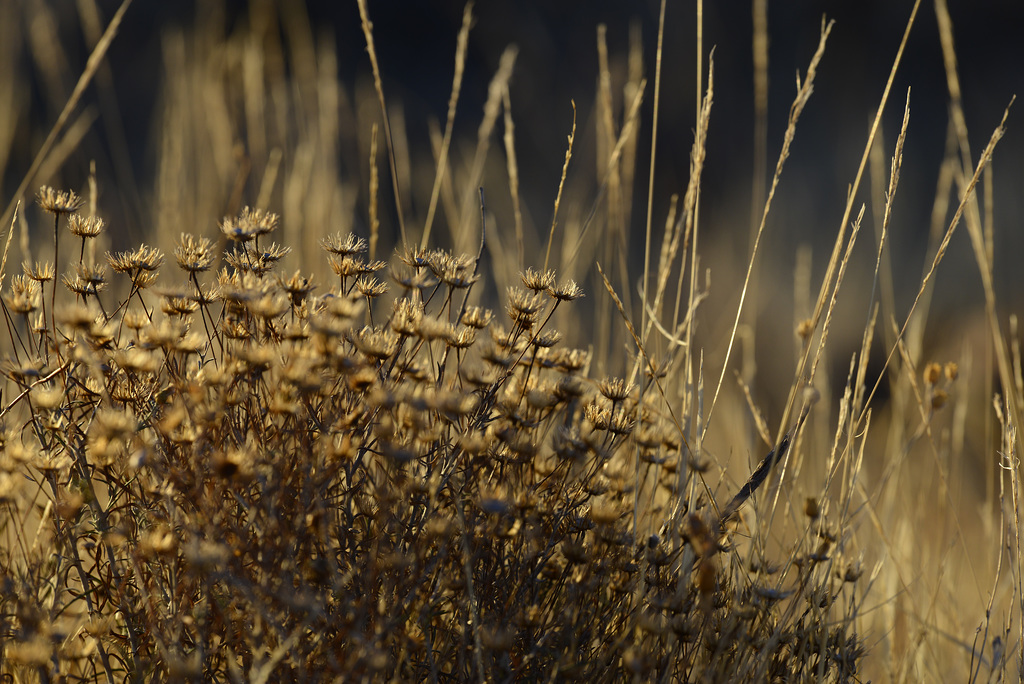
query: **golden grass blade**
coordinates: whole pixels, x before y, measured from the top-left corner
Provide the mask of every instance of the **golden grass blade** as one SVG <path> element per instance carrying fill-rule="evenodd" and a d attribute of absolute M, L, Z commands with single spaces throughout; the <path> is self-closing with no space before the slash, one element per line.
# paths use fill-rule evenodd
<path fill-rule="evenodd" d="M 378 138 L 378 125 L 374 123 L 371 130 L 371 138 L 369 166 L 370 170 L 369 189 L 369 216 L 370 230 L 368 254 L 371 260 L 375 259 L 379 235 L 378 193 L 379 189 L 379 174 L 377 164 Z"/>
<path fill-rule="evenodd" d="M 525 267 L 525 249 L 522 214 L 519 189 L 519 175 L 515 144 L 514 125 L 511 110 L 510 90 L 506 87 L 503 93 L 504 131 L 503 141 L 505 146 L 510 195 L 512 199 L 518 271 L 522 271 Z"/>
<path fill-rule="evenodd" d="M 0 286 L 2 286 L 3 281 L 6 270 L 6 266 L 10 245 L 13 237 L 15 224 L 17 220 L 18 210 L 20 207 L 20 199 L 16 204 L 5 242 L 2 258 L 0 261 Z"/>
<path fill-rule="evenodd" d="M 458 34 L 455 61 L 455 69 L 449 102 L 445 130 L 441 146 L 422 237 L 420 244 L 420 249 L 426 249 L 428 245 L 443 178 L 447 170 L 448 164 L 448 156 L 456 111 L 464 72 L 469 33 L 473 18 L 472 13 L 473 1 L 466 3 L 463 14 L 462 24 Z"/>
<path fill-rule="evenodd" d="M 543 271 L 547 272 L 550 261 L 550 257 L 553 239 L 557 224 L 558 213 L 564 188 L 568 167 L 571 159 L 576 130 L 576 107 L 575 102 L 571 102 L 573 111 L 572 127 L 568 139 L 568 144 L 564 160 L 562 171 L 554 204 L 552 220 L 546 247 Z"/>
<path fill-rule="evenodd" d="M 399 221 L 400 235 L 404 247 L 409 244 L 403 214 L 403 205 L 396 161 L 394 141 L 384 94 L 378 61 L 372 31 L 373 25 L 369 18 L 365 0 L 357 0 L 361 21 L 361 25 L 367 45 L 367 49 L 370 59 L 375 89 L 377 94 L 385 132 L 385 139 L 389 153 L 388 157 L 391 171 L 392 183 L 395 199 L 395 210 Z"/>
<path fill-rule="evenodd" d="M 659 117 L 660 91 L 666 5 L 666 0 L 662 0 L 660 7 L 658 26 L 658 35 L 655 62 L 655 76 L 653 105 L 650 163 L 648 177 L 648 191 L 646 211 L 645 234 L 644 268 L 643 273 L 642 299 L 646 303 L 648 299 L 648 290 L 650 275 L 650 260 L 653 214 L 653 203 L 655 168 Z M 641 327 L 645 332 L 645 339 L 648 327 L 646 322 L 647 310 L 644 306 L 641 317 Z M 701 22 L 698 16 L 698 27 Z M 701 68 L 698 64 L 698 75 Z M 698 94 L 701 89 L 698 83 Z"/>
<path fill-rule="evenodd" d="M 753 245 L 734 321 L 720 375 L 706 418 L 704 432 L 708 430 L 729 362 L 746 296 L 750 283 L 750 279 L 761 238 L 785 162 L 789 155 L 789 150 L 793 140 L 798 120 L 811 95 L 818 65 L 824 54 L 825 46 L 833 25 L 831 21 L 826 24 L 823 20 L 818 46 L 812 58 L 803 82 L 797 77 L 798 91 L 790 110 L 789 120 L 784 136 L 782 149 L 779 156 L 772 182 L 762 214 L 761 221 Z"/>

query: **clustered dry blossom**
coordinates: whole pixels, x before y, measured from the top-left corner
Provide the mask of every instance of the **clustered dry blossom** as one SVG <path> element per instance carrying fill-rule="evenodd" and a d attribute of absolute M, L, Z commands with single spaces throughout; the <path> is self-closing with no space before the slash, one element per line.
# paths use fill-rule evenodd
<path fill-rule="evenodd" d="M 402 252 L 393 265 L 366 259 L 366 240 L 341 234 L 322 241 L 336 281 L 325 283 L 277 270 L 286 248 L 265 242 L 278 223 L 276 215 L 248 209 L 219 224 L 230 244 L 222 255 L 208 238 L 182 233 L 173 254 L 177 274 L 166 273 L 163 253 L 147 245 L 105 256 L 113 275 L 83 256 L 100 219 L 69 218 L 70 231 L 83 240 L 82 256 L 57 280 L 51 263 L 30 263 L 2 291 L 14 352 L 6 360 L 0 493 L 6 505 L 25 514 L 36 504 L 40 534 L 7 569 L 0 597 L 7 666 L 52 677 L 243 680 L 267 667 L 275 679 L 391 678 L 413 681 L 690 676 L 764 655 L 770 677 L 790 678 L 818 670 L 853 674 L 861 645 L 846 623 L 826 624 L 815 617 L 853 578 L 817 570 L 821 547 L 804 552 L 801 591 L 819 601 L 778 629 L 781 606 L 794 610 L 766 575 L 738 573 L 693 478 L 681 492 L 679 469 L 697 472 L 671 423 L 652 401 L 638 406 L 634 385 L 620 378 L 588 379 L 589 352 L 562 346 L 550 323 L 556 308 L 583 295 L 577 283 L 531 269 L 506 293 L 505 318 L 468 300 L 480 277 L 475 259 L 438 250 Z M 634 538 L 634 453 L 662 496 L 683 503 L 659 519 L 658 534 Z M 59 218 L 78 208 L 76 196 L 43 189 L 39 204 Z M 45 287 L 59 306 L 46 312 Z M 26 478 L 35 485 L 30 495 L 16 483 Z"/>

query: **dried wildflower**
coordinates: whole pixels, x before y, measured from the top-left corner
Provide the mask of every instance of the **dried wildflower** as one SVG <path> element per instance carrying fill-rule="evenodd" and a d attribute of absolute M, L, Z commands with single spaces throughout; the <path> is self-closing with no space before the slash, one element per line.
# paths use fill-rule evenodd
<path fill-rule="evenodd" d="M 350 331 L 348 338 L 357 349 L 370 358 L 381 360 L 388 358 L 393 354 L 397 346 L 397 341 L 389 331 L 384 329 L 374 329 L 367 326 L 358 331 Z"/>
<path fill-rule="evenodd" d="M 126 410 L 100 409 L 97 413 L 91 425 L 87 440 L 86 453 L 91 463 L 100 466 L 111 465 L 115 456 L 122 452 L 135 433 L 136 426 L 134 418 Z"/>
<path fill-rule="evenodd" d="M 51 280 L 55 277 L 55 269 L 53 264 L 49 262 L 24 262 L 22 266 L 24 274 L 29 278 L 38 282 L 47 282 Z"/>
<path fill-rule="evenodd" d="M 269 244 L 271 245 L 258 249 L 253 245 L 247 244 L 243 246 L 241 251 L 249 262 L 249 266 L 252 271 L 258 275 L 262 275 L 269 271 L 285 256 L 291 252 L 291 248 L 277 245 L 276 243 Z"/>
<path fill-rule="evenodd" d="M 614 415 L 608 423 L 607 428 L 610 433 L 617 435 L 627 435 L 631 433 L 635 425 L 635 422 L 632 417 L 626 414 L 619 412 Z M 651 462 L 657 462 L 653 460 Z"/>
<path fill-rule="evenodd" d="M 150 321 L 150 317 L 144 311 L 134 310 L 125 311 L 122 319 L 125 326 L 130 329 L 137 331 L 147 325 Z"/>
<path fill-rule="evenodd" d="M 164 256 L 159 249 L 142 244 L 138 248 L 112 254 L 108 252 L 106 258 L 112 269 L 116 272 L 128 274 L 145 271 L 156 271 L 163 262 Z"/>
<path fill-rule="evenodd" d="M 32 397 L 36 407 L 47 410 L 56 408 L 63 403 L 65 396 L 64 390 L 60 387 L 47 383 L 33 388 L 32 393 Z"/>
<path fill-rule="evenodd" d="M 271 320 L 279 317 L 289 309 L 289 303 L 286 297 L 279 293 L 268 293 L 249 301 L 248 308 L 253 315 L 266 320 Z"/>
<path fill-rule="evenodd" d="M 333 316 L 345 319 L 354 319 L 362 313 L 366 302 L 358 296 L 344 296 L 326 295 L 323 301 L 323 309 Z"/>
<path fill-rule="evenodd" d="M 557 300 L 562 301 L 572 301 L 584 297 L 583 291 L 574 280 L 570 279 L 554 287 L 547 288 L 547 294 Z"/>
<path fill-rule="evenodd" d="M 555 346 L 563 338 L 560 332 L 552 330 L 544 333 L 539 334 L 533 338 L 532 343 L 535 347 L 542 348 L 550 348 Z"/>
<path fill-rule="evenodd" d="M 70 214 L 75 211 L 83 204 L 84 200 L 72 191 L 58 191 L 48 186 L 42 186 L 39 190 L 36 196 L 36 202 L 43 210 L 56 216 L 64 214 Z"/>
<path fill-rule="evenodd" d="M 335 274 L 343 279 L 354 276 L 356 277 L 375 273 L 385 267 L 386 263 L 382 261 L 365 262 L 360 258 L 348 255 L 339 257 L 331 255 L 328 260 L 331 267 Z"/>
<path fill-rule="evenodd" d="M 804 319 L 799 322 L 795 333 L 802 339 L 807 340 L 814 330 L 814 325 L 812 319 Z"/>
<path fill-rule="evenodd" d="M 508 354 L 504 353 L 497 347 L 488 347 L 483 353 L 481 358 L 488 363 L 504 370 L 509 368 L 515 363 L 515 358 Z"/>
<path fill-rule="evenodd" d="M 164 293 L 161 304 L 161 310 L 168 315 L 184 317 L 192 314 L 198 309 L 199 305 L 189 296 L 176 293 Z"/>
<path fill-rule="evenodd" d="M 444 336 L 447 343 L 452 347 L 458 349 L 466 349 L 472 346 L 476 338 L 476 329 L 469 327 L 461 327 L 457 329 L 449 325 L 447 330 Z"/>
<path fill-rule="evenodd" d="M 507 313 L 512 321 L 525 328 L 531 328 L 539 312 L 543 309 L 544 303 L 540 296 L 515 287 L 509 287 L 508 292 L 508 300 Z"/>
<path fill-rule="evenodd" d="M 444 338 L 452 334 L 452 326 L 445 321 L 440 320 L 433 316 L 425 315 L 420 322 L 416 332 L 417 336 L 425 340 L 431 340 Z"/>
<path fill-rule="evenodd" d="M 404 272 L 393 268 L 391 270 L 391 276 L 393 280 L 406 290 L 422 290 L 435 286 L 438 281 L 433 278 L 427 271 L 421 270 L 414 271 L 410 276 Z"/>
<path fill-rule="evenodd" d="M 471 328 L 480 329 L 486 328 L 491 322 L 493 318 L 493 314 L 491 311 L 478 306 L 473 306 L 466 309 L 461 318 L 461 323 Z"/>
<path fill-rule="evenodd" d="M 391 328 L 399 335 L 405 337 L 412 336 L 416 334 L 424 313 L 423 305 L 408 299 L 403 298 L 394 300 L 393 307 L 393 313 L 390 322 Z"/>
<path fill-rule="evenodd" d="M 365 297 L 370 298 L 374 298 L 382 295 L 386 293 L 388 289 L 387 285 L 372 276 L 364 275 L 358 278 L 355 284 L 355 288 Z"/>
<path fill-rule="evenodd" d="M 161 362 L 157 355 L 152 351 L 133 347 L 133 348 L 116 352 L 114 355 L 114 360 L 122 369 L 135 373 L 154 373 L 160 368 Z"/>
<path fill-rule="evenodd" d="M 562 376 L 555 386 L 554 391 L 556 396 L 561 400 L 565 401 L 582 396 L 585 390 L 584 383 L 575 376 Z"/>
<path fill-rule="evenodd" d="M 70 277 L 66 275 L 62 277 L 62 281 L 69 290 L 80 296 L 95 295 L 105 288 L 105 267 L 76 263 L 75 267 L 76 271 L 75 275 Z"/>
<path fill-rule="evenodd" d="M 182 233 L 174 250 L 174 254 L 179 267 L 191 274 L 208 270 L 214 259 L 213 247 L 211 241 L 204 237 L 196 239 L 192 234 Z"/>
<path fill-rule="evenodd" d="M 521 278 L 526 288 L 535 292 L 539 292 L 547 290 L 554 284 L 555 278 L 555 272 L 550 270 L 543 273 L 538 272 L 529 267 L 525 272 L 521 274 Z"/>
<path fill-rule="evenodd" d="M 10 310 L 14 313 L 24 315 L 33 311 L 41 305 L 41 286 L 39 282 L 23 275 L 15 276 L 12 280 L 10 293 L 4 296 L 4 300 Z"/>
<path fill-rule="evenodd" d="M 596 430 L 608 430 L 611 424 L 612 417 L 611 412 L 608 408 L 602 407 L 595 403 L 590 403 L 585 408 L 584 414 L 586 418 Z"/>
<path fill-rule="evenodd" d="M 264 212 L 263 210 L 245 207 L 237 217 L 227 217 L 220 223 L 220 230 L 225 236 L 234 241 L 244 243 L 251 241 L 260 236 L 268 233 L 276 229 L 279 218 L 277 214 Z"/>
<path fill-rule="evenodd" d="M 633 386 L 620 378 L 606 378 L 598 383 L 598 389 L 601 394 L 614 403 L 620 402 L 627 398 L 632 392 Z"/>
<path fill-rule="evenodd" d="M 104 221 L 98 217 L 87 217 L 74 213 L 69 216 L 68 225 L 70 232 L 74 235 L 85 239 L 90 238 L 94 238 L 101 234 L 104 227 Z"/>
<path fill-rule="evenodd" d="M 279 278 L 279 282 L 281 286 L 290 297 L 292 305 L 297 307 L 304 300 L 315 287 L 311 280 L 302 276 L 300 272 L 296 271 L 293 275 L 288 278 Z"/>
<path fill-rule="evenodd" d="M 324 250 L 330 253 L 342 256 L 347 256 L 361 254 L 366 252 L 368 246 L 366 240 L 349 233 L 343 238 L 341 233 L 338 233 L 323 239 L 320 243 Z"/>
<path fill-rule="evenodd" d="M 958 364 L 954 362 L 948 362 L 944 367 L 944 374 L 947 381 L 951 383 L 957 379 L 958 375 Z"/>
<path fill-rule="evenodd" d="M 220 288 L 215 286 L 211 286 L 205 290 L 193 284 L 193 289 L 190 296 L 199 306 L 207 306 L 210 304 L 223 299 L 223 294 Z"/>
<path fill-rule="evenodd" d="M 923 380 L 927 386 L 931 386 L 938 382 L 942 374 L 942 366 L 936 362 L 932 362 L 927 364 L 923 372 Z"/>
<path fill-rule="evenodd" d="M 931 399 L 931 409 L 937 410 L 943 407 L 948 400 L 948 393 L 942 389 L 935 389 L 932 394 Z"/>

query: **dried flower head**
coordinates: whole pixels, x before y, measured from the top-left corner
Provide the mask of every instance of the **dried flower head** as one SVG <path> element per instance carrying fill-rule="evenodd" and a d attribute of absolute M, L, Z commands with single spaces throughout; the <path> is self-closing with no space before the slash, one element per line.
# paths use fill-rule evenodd
<path fill-rule="evenodd" d="M 529 267 L 521 276 L 523 283 L 526 288 L 535 292 L 539 292 L 547 290 L 554 284 L 555 278 L 555 272 L 550 270 L 543 273 L 536 271 Z"/>
<path fill-rule="evenodd" d="M 29 278 L 38 282 L 47 282 L 53 279 L 55 275 L 55 271 L 54 264 L 47 262 L 24 262 L 22 266 L 24 274 Z"/>
<path fill-rule="evenodd" d="M 388 289 L 387 285 L 373 276 L 363 275 L 358 278 L 355 284 L 355 288 L 365 297 L 370 298 L 374 298 L 382 295 L 386 293 Z"/>
<path fill-rule="evenodd" d="M 76 213 L 69 215 L 68 226 L 70 231 L 73 235 L 84 238 L 94 238 L 101 234 L 104 227 L 104 222 L 101 218 L 93 216 L 88 218 Z"/>
<path fill-rule="evenodd" d="M 478 306 L 468 307 L 460 320 L 462 324 L 475 329 L 482 329 L 487 327 L 491 322 L 493 318 L 493 314 L 491 311 Z"/>
<path fill-rule="evenodd" d="M 301 275 L 300 271 L 296 271 L 293 275 L 287 278 L 279 278 L 279 283 L 290 298 L 293 306 L 298 306 L 309 294 L 315 287 L 311 280 Z"/>
<path fill-rule="evenodd" d="M 368 246 L 366 240 L 349 233 L 343 237 L 341 233 L 336 234 L 323 239 L 320 243 L 324 250 L 332 254 L 343 256 L 349 256 L 361 254 L 366 252 Z"/>
<path fill-rule="evenodd" d="M 277 214 L 265 212 L 262 210 L 245 207 L 237 217 L 225 217 L 220 226 L 221 232 L 228 238 L 236 242 L 245 243 L 251 241 L 260 236 L 271 232 L 276 229 L 279 219 Z"/>
<path fill-rule="evenodd" d="M 632 385 L 620 378 L 606 378 L 598 383 L 598 389 L 601 394 L 614 403 L 620 402 L 627 398 L 632 391 Z"/>
<path fill-rule="evenodd" d="M 113 270 L 120 273 L 131 274 L 156 271 L 162 265 L 164 257 L 161 251 L 155 247 L 149 247 L 142 243 L 138 248 L 106 255 L 107 260 Z"/>
<path fill-rule="evenodd" d="M 214 259 L 213 244 L 205 237 L 197 238 L 190 234 L 182 233 L 174 250 L 174 254 L 179 267 L 191 274 L 208 270 Z"/>
<path fill-rule="evenodd" d="M 510 287 L 508 291 L 508 302 L 507 311 L 511 320 L 525 328 L 529 329 L 544 306 L 544 300 L 537 294 L 532 294 L 520 288 Z"/>
<path fill-rule="evenodd" d="M 552 286 L 547 289 L 547 294 L 559 301 L 572 301 L 584 297 L 583 291 L 574 280 L 570 279 L 556 286 Z"/>
<path fill-rule="evenodd" d="M 12 313 L 26 315 L 38 308 L 41 302 L 41 286 L 39 282 L 24 275 L 13 277 L 10 292 L 3 297 Z"/>
<path fill-rule="evenodd" d="M 82 205 L 84 200 L 72 191 L 58 191 L 48 186 L 42 186 L 39 190 L 36 196 L 36 202 L 46 212 L 51 213 L 57 216 L 64 214 L 70 214 L 75 211 Z"/>
<path fill-rule="evenodd" d="M 76 263 L 74 276 L 66 275 L 62 277 L 62 281 L 69 290 L 80 296 L 97 295 L 105 286 L 105 267 L 80 263 Z"/>

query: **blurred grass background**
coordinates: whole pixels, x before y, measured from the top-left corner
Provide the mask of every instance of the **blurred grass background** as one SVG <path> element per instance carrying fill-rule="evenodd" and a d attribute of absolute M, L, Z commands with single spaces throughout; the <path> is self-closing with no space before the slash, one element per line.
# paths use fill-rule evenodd
<path fill-rule="evenodd" d="M 381 119 L 356 3 L 248 2 L 142 3 L 131 6 L 111 49 L 55 151 L 28 186 L 31 194 L 41 183 L 86 193 L 92 163 L 112 250 L 147 241 L 167 249 L 182 230 L 214 237 L 217 219 L 256 204 L 282 215 L 282 242 L 294 248 L 285 263 L 311 270 L 320 237 L 339 232 L 369 233 L 371 130 Z M 801 122 L 771 213 L 739 344 L 730 364 L 751 384 L 756 403 L 775 425 L 793 376 L 795 324 L 807 316 L 796 281 L 820 282 L 873 115 L 913 3 L 767 3 L 768 81 L 763 159 L 756 159 L 752 5 L 706 3 L 703 18 L 703 70 L 714 47 L 715 89 L 701 199 L 701 250 L 713 282 L 699 330 L 706 365 L 717 377 L 749 253 L 758 164 L 768 175 L 774 167 L 796 81 L 816 46 L 823 14 L 836 22 L 810 104 Z M 616 119 L 621 126 L 631 68 L 650 80 L 641 113 L 632 196 L 616 285 L 635 296 L 642 267 L 658 2 L 511 2 L 478 3 L 451 152 L 453 188 L 435 220 L 433 243 L 463 249 L 476 243 L 455 230 L 491 80 L 509 44 L 519 48 L 509 90 L 516 135 L 528 265 L 540 266 L 575 104 L 578 130 L 559 222 L 580 231 L 600 191 L 598 26 L 605 25 Z M 957 204 L 955 189 L 933 216 L 943 160 L 958 154 L 950 143 L 949 98 L 935 11 L 927 2 L 917 17 L 883 122 L 878 161 L 859 191 L 868 209 L 833 330 L 828 382 L 838 396 L 865 325 L 876 247 L 871 237 L 880 210 L 871 186 L 883 188 L 908 89 L 911 114 L 890 240 L 896 317 L 905 316 L 930 257 L 928 235 L 945 228 Z M 378 142 L 380 258 L 388 258 L 399 241 L 399 211 L 417 242 L 435 174 L 433 139 L 444 129 L 462 2 L 388 2 L 369 3 L 396 148 L 403 205 L 395 208 L 382 134 Z M 119 3 L 92 1 L 0 0 L 0 186 L 7 204 L 65 103 L 96 41 Z M 960 390 L 974 397 L 967 432 L 954 462 L 965 529 L 987 529 L 994 506 L 995 466 L 980 279 L 965 231 L 959 232 L 942 266 L 916 361 L 975 359 L 974 372 L 960 381 Z M 1022 92 L 1024 47 L 1015 35 L 1024 23 L 1024 8 L 1007 3 L 949 2 L 967 126 L 977 156 L 1013 94 Z M 652 225 L 663 226 L 672 194 L 686 190 L 697 99 L 695 7 L 670 5 L 666 22 Z M 1016 269 L 1023 252 L 1024 139 L 1013 114 L 983 191 L 992 193 L 996 283 L 1002 319 L 1024 306 Z M 512 206 L 498 119 L 480 185 L 485 188 L 492 241 L 493 295 L 515 276 Z M 709 446 L 731 467 L 725 489 L 734 489 L 760 455 L 746 450 L 753 428 L 737 391 L 720 415 Z M 557 248 L 559 274 L 586 282 L 589 307 L 602 297 L 592 266 L 609 246 L 582 241 Z M 45 255 L 49 243 L 36 207 L 25 206 L 17 236 L 19 250 Z M 597 372 L 617 372 L 627 365 L 626 335 L 617 322 L 596 361 Z M 928 552 L 941 557 L 954 533 L 937 521 Z M 585 342 L 610 324 L 585 320 L 569 331 Z M 982 605 L 972 593 L 962 620 L 969 634 Z M 897 545 L 913 541 L 913 520 L 891 539 Z M 886 350 L 877 344 L 870 377 L 878 374 Z M 947 572 L 943 591 L 954 591 L 956 572 Z M 886 453 L 867 457 L 880 473 Z M 980 550 L 980 565 L 995 563 Z"/>

